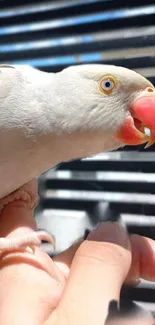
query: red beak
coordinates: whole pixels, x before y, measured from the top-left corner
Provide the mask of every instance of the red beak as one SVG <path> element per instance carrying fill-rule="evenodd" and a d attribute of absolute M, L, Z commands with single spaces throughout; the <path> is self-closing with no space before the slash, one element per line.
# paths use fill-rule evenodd
<path fill-rule="evenodd" d="M 127 116 L 123 124 L 119 130 L 116 134 L 116 138 L 120 141 L 125 145 L 137 145 L 142 144 L 148 142 L 146 146 L 147 147 L 151 146 L 155 141 L 155 89 L 150 87 L 148 87 L 145 91 L 144 95 L 136 99 L 132 105 L 130 109 L 130 111 L 131 115 Z M 150 130 L 150 137 L 145 134 L 145 128 L 151 129 Z"/>

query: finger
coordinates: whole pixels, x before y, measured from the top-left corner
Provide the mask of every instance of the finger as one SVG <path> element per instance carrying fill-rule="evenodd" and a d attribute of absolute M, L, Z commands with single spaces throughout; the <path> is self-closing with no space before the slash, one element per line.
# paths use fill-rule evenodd
<path fill-rule="evenodd" d="M 121 287 L 128 273 L 131 263 L 130 243 L 129 242 L 128 237 L 124 229 L 119 224 L 112 224 L 102 224 L 89 235 L 86 241 L 83 242 L 77 250 L 73 260 L 70 273 L 68 279 L 67 284 L 58 308 L 56 314 L 65 319 L 67 324 L 88 324 L 90 325 L 99 324 L 103 325 L 108 313 L 108 308 L 110 301 L 114 300 L 119 301 Z M 61 322 L 61 317 L 59 320 L 59 325 Z M 48 325 L 50 324 L 50 319 L 49 321 Z"/>
<path fill-rule="evenodd" d="M 76 252 L 78 248 L 87 237 L 90 232 L 89 230 L 86 230 L 84 236 L 75 241 L 71 246 L 62 252 L 52 258 L 53 260 L 61 271 L 66 279 L 67 279 L 68 275 L 69 275 L 70 269 L 72 262 L 73 259 Z"/>
<path fill-rule="evenodd" d="M 126 280 L 127 283 L 134 283 L 136 284 L 140 278 L 142 278 L 149 281 L 155 281 L 155 241 L 151 239 L 137 235 L 132 235 L 128 238 L 130 238 L 132 254 L 132 262 L 130 270 Z M 69 248 L 60 254 L 55 257 L 53 259 L 61 270 L 66 278 L 69 274 L 72 261 L 76 252 L 76 251 L 82 242 L 83 241 L 79 241 L 74 244 Z"/>
<path fill-rule="evenodd" d="M 132 264 L 127 278 L 127 282 L 133 281 L 136 279 L 142 278 L 146 280 L 153 281 L 155 281 L 155 241 L 151 239 L 137 235 L 131 235 L 130 238 L 132 254 Z"/>
<path fill-rule="evenodd" d="M 24 325 L 31 324 L 42 324 L 49 315 L 56 307 L 60 299 L 64 285 L 64 281 L 56 268 L 52 265 L 51 260 L 40 248 L 36 248 L 34 255 L 26 253 L 13 253 L 4 258 L 0 265 L 0 282 L 1 286 L 0 295 L 0 324 L 7 325 L 11 324 L 14 325 L 20 324 Z M 49 269 L 50 273 L 48 272 L 47 269 Z"/>
<path fill-rule="evenodd" d="M 33 232 L 37 230 L 36 220 L 33 217 L 34 213 L 34 209 L 38 200 L 38 191 L 37 180 L 33 179 L 3 199 L 0 200 L 0 207 L 4 206 L 1 213 L 0 218 L 0 226 L 1 236 L 12 238 L 21 235 L 28 235 Z M 54 278 L 59 278 L 58 274 L 60 275 L 59 269 L 55 267 L 55 265 L 48 255 L 44 253 L 42 249 L 36 246 L 34 254 L 29 254 L 23 249 L 19 249 L 13 252 L 9 251 L 5 253 L 0 256 L 1 260 L 1 265 L 0 263 L 1 270 L 7 263 L 8 265 L 10 260 L 12 265 L 21 262 L 32 265 L 47 272 L 51 276 Z"/>
<path fill-rule="evenodd" d="M 47 254 L 45 254 L 41 248 L 36 247 L 34 253 L 32 254 L 24 250 L 11 251 L 0 255 L 0 284 L 1 288 L 0 293 L 0 324 L 17 324 L 41 324 L 49 314 L 57 305 L 61 295 L 65 281 L 59 270 L 55 265 Z M 28 234 L 35 230 L 36 232 L 36 223 L 33 217 L 36 197 L 37 193 L 36 181 L 33 181 L 23 187 L 25 191 L 15 192 L 5 199 L 5 204 L 6 204 L 1 213 L 0 220 L 0 226 L 1 236 L 11 237 L 15 237 L 19 235 Z M 0 204 L 4 204 L 4 200 L 0 200 Z"/>
<path fill-rule="evenodd" d="M 79 241 L 75 243 L 67 249 L 53 258 L 53 260 L 57 266 L 57 267 L 61 270 L 66 280 L 69 274 L 72 262 L 72 261 L 77 250 L 82 242 L 82 240 Z"/>

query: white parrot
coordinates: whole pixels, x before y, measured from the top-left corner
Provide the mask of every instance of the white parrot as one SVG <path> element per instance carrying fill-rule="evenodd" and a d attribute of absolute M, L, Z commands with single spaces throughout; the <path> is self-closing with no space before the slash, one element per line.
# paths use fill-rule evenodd
<path fill-rule="evenodd" d="M 17 200 L 27 200 L 31 206 L 36 204 L 35 199 L 29 189 L 29 184 L 33 185 L 33 180 L 47 170 L 61 162 L 96 154 L 101 152 L 114 150 L 125 145 L 136 145 L 148 142 L 149 147 L 155 140 L 155 88 L 147 79 L 133 71 L 122 67 L 96 64 L 69 67 L 58 73 L 48 73 L 40 71 L 29 66 L 22 66 L 0 65 L 0 72 L 0 178 L 1 182 L 0 191 L 0 212 L 10 202 Z M 34 232 L 28 236 L 17 238 L 0 238 L 0 250 L 12 250 L 16 248 L 39 245 L 43 238 L 50 240 L 47 234 Z M 144 131 L 145 126 L 150 130 L 150 138 L 146 135 Z"/>

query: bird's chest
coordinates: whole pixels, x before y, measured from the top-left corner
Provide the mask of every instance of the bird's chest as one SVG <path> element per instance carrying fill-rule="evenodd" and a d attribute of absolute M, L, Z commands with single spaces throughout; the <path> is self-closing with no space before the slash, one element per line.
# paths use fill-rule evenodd
<path fill-rule="evenodd" d="M 16 189 L 28 181 L 33 178 L 34 173 L 34 169 L 36 169 L 36 166 L 34 158 L 35 154 L 35 142 L 30 138 L 25 136 L 23 132 L 19 130 L 0 130 L 0 184 L 1 182 L 0 189 L 0 198 L 1 198 L 9 194 Z"/>

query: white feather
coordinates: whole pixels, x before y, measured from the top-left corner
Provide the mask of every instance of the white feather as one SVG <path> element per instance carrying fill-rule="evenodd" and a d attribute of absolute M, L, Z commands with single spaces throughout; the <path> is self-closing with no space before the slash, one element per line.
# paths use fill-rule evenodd
<path fill-rule="evenodd" d="M 0 178 L 3 185 L 0 189 L 0 198 L 8 194 L 33 178 L 60 162 L 80 157 L 84 157 L 104 151 L 114 150 L 122 145 L 114 138 L 114 132 L 119 128 L 128 112 L 128 108 L 132 101 L 148 86 L 153 86 L 145 78 L 130 70 L 120 67 L 100 65 L 85 65 L 81 66 L 70 67 L 57 74 L 43 72 L 31 67 L 24 66 L 0 66 L 0 73 Z M 99 91 L 98 82 L 104 75 L 113 75 L 117 80 L 117 88 L 112 95 L 108 96 Z"/>

